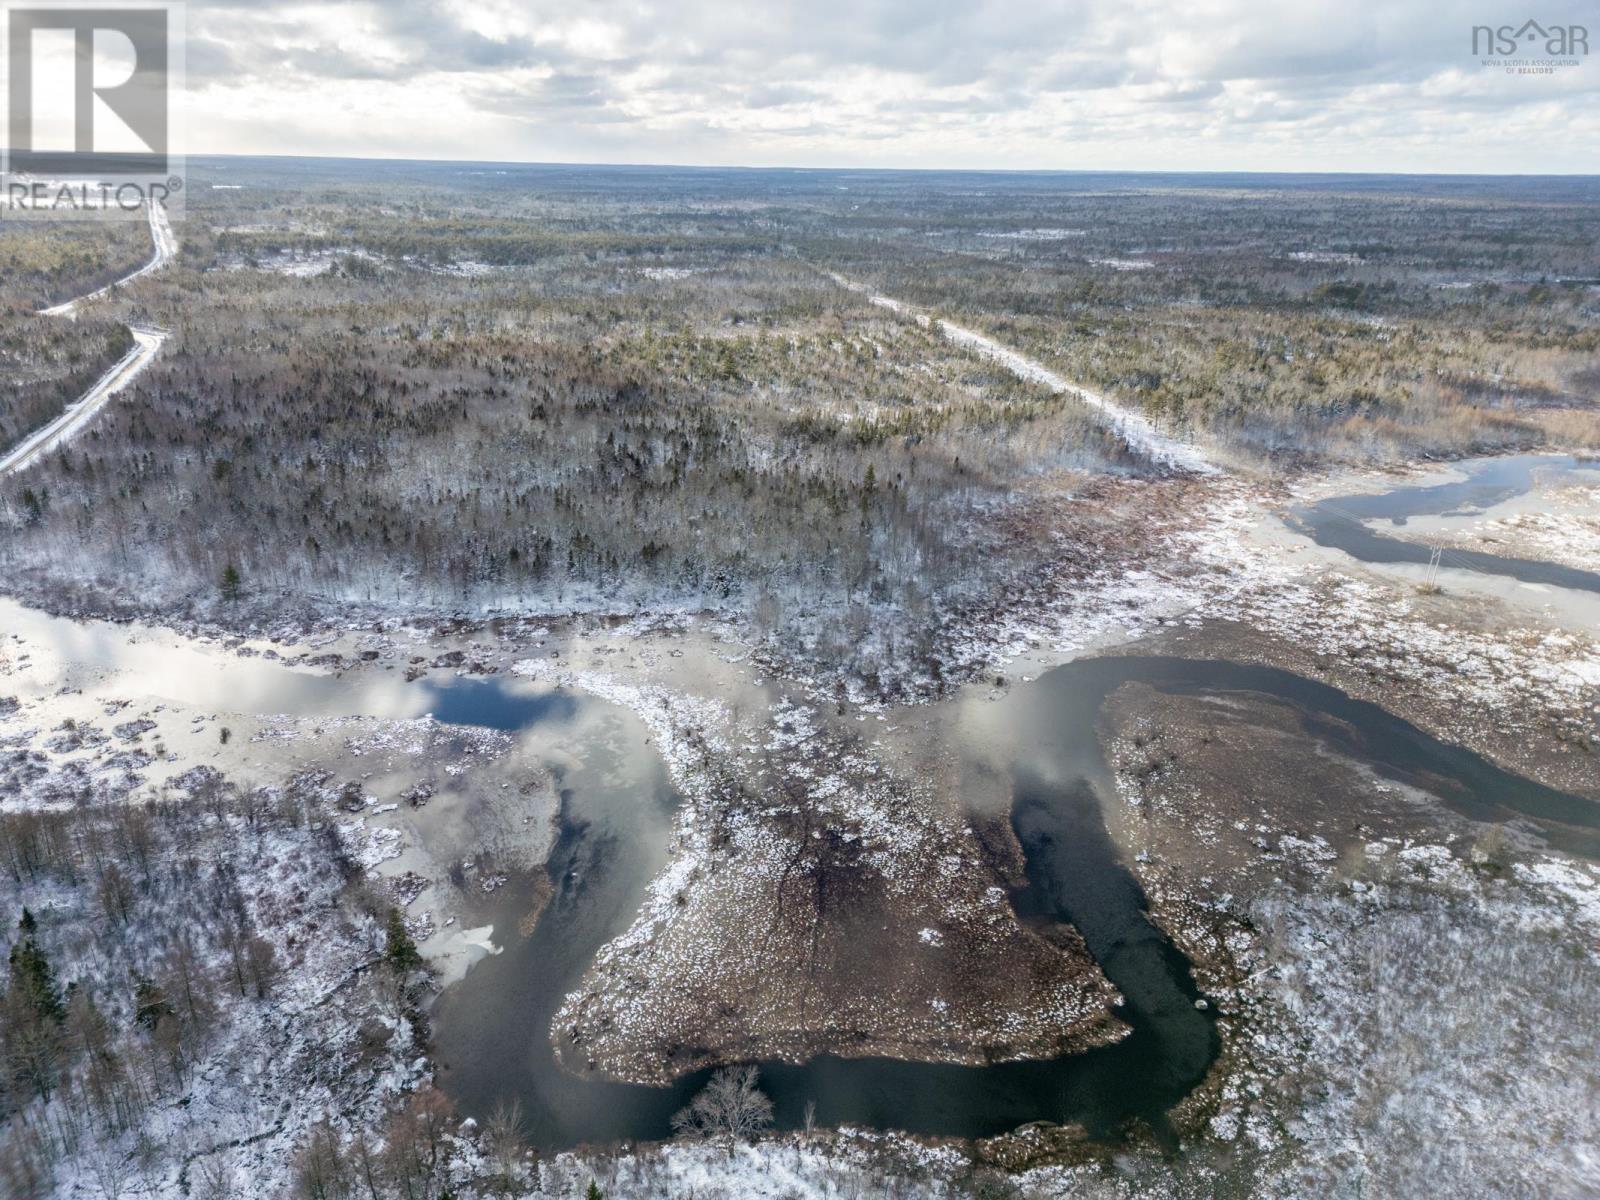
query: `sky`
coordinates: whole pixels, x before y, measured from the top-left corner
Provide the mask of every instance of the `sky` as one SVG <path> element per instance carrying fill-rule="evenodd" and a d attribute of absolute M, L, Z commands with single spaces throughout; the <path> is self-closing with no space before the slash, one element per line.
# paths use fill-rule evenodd
<path fill-rule="evenodd" d="M 1474 25 L 1588 25 L 1600 49 L 1600 4 L 1593 0 L 1122 0 L 1115 2 L 896 0 L 683 0 L 680 4 L 602 0 L 311 0 L 192 0 L 187 5 L 186 145 L 191 153 L 255 153 L 532 161 L 937 168 L 1600 173 L 1600 68 L 1589 54 L 1548 74 L 1513 74 L 1471 52 Z"/>

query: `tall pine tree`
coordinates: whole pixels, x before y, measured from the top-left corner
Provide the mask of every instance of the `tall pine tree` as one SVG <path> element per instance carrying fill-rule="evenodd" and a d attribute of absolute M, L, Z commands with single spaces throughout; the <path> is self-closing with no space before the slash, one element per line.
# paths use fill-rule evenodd
<path fill-rule="evenodd" d="M 65 1005 L 51 965 L 37 939 L 37 924 L 31 912 L 24 908 L 19 925 L 19 939 L 11 948 L 9 959 L 12 995 L 24 1005 L 27 1011 L 52 1024 L 59 1025 L 65 1018 Z"/>
<path fill-rule="evenodd" d="M 388 915 L 386 934 L 385 960 L 396 975 L 403 977 L 423 965 L 423 960 L 412 938 L 406 929 L 402 915 L 398 909 L 391 908 Z"/>

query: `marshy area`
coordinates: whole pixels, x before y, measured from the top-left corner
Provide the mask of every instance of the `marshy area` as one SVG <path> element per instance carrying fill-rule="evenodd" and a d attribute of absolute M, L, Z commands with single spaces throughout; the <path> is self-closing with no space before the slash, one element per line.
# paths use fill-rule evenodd
<path fill-rule="evenodd" d="M 814 1196 L 1293 1197 L 1460 1192 L 1583 1194 L 1594 1158 L 1600 997 L 1600 470 L 1595 463 L 1593 274 L 1561 274 L 1593 241 L 1592 183 L 1328 181 L 545 169 L 522 175 L 391 163 L 376 194 L 309 162 L 213 161 L 174 262 L 94 301 L 66 333 L 33 307 L 113 276 L 101 260 L 148 250 L 113 232 L 0 237 L 15 426 L 67 402 L 135 318 L 173 330 L 157 361 L 61 451 L 0 486 L 0 892 L 8 959 L 0 1083 L 0 1184 L 18 1194 L 386 1195 Z"/>

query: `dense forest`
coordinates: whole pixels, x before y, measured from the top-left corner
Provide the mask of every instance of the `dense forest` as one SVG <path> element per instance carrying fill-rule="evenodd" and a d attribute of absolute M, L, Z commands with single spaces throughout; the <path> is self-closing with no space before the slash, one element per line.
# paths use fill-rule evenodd
<path fill-rule="evenodd" d="M 0 445 L 8 449 L 26 435 L 56 417 L 66 405 L 73 402 L 127 350 L 132 342 L 124 324 L 90 312 L 71 322 L 41 317 L 29 307 L 14 305 L 0 317 L 0 370 L 6 375 L 5 404 L 0 407 Z"/>
<path fill-rule="evenodd" d="M 156 364 L 53 462 L 0 483 L 0 562 L 21 579 L 87 582 L 152 603 L 268 596 L 431 609 L 727 608 L 811 642 L 846 623 L 909 631 L 1015 583 L 1053 546 L 1050 528 L 1025 514 L 1108 473 L 1137 479 L 1151 470 L 1081 403 L 1014 375 L 832 281 L 834 271 L 994 336 L 1252 472 L 1276 473 L 1324 460 L 1379 461 L 1549 442 L 1600 443 L 1595 405 L 1600 221 L 1580 182 L 1329 181 L 1326 187 L 1259 181 L 960 176 L 201 162 L 182 227 L 180 260 L 63 322 L 28 316 L 37 298 L 91 286 L 144 250 L 127 232 L 0 230 L 5 276 L 7 387 L 0 432 L 14 442 L 117 355 L 124 320 L 152 321 L 173 332 Z"/>

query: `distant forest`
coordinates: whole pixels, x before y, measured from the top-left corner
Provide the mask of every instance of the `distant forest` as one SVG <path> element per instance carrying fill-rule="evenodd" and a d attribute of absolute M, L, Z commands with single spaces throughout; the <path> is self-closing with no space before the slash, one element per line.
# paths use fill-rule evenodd
<path fill-rule="evenodd" d="M 42 303 L 98 285 L 148 254 L 141 228 L 0 226 L 4 445 L 45 421 L 122 352 L 126 320 L 151 320 L 173 331 L 157 363 L 55 461 L 0 483 L 0 566 L 35 579 L 90 583 L 154 605 L 290 596 L 409 609 L 723 607 L 804 641 L 854 627 L 908 631 L 1017 582 L 1058 545 L 1038 510 L 1107 476 L 1136 480 L 1149 470 L 1078 402 L 1016 378 L 830 281 L 833 270 L 990 334 L 1252 473 L 1546 444 L 1600 445 L 1600 198 L 1579 182 L 1327 180 L 660 171 L 202 160 L 194 166 L 179 261 L 65 321 L 30 315 Z"/>

